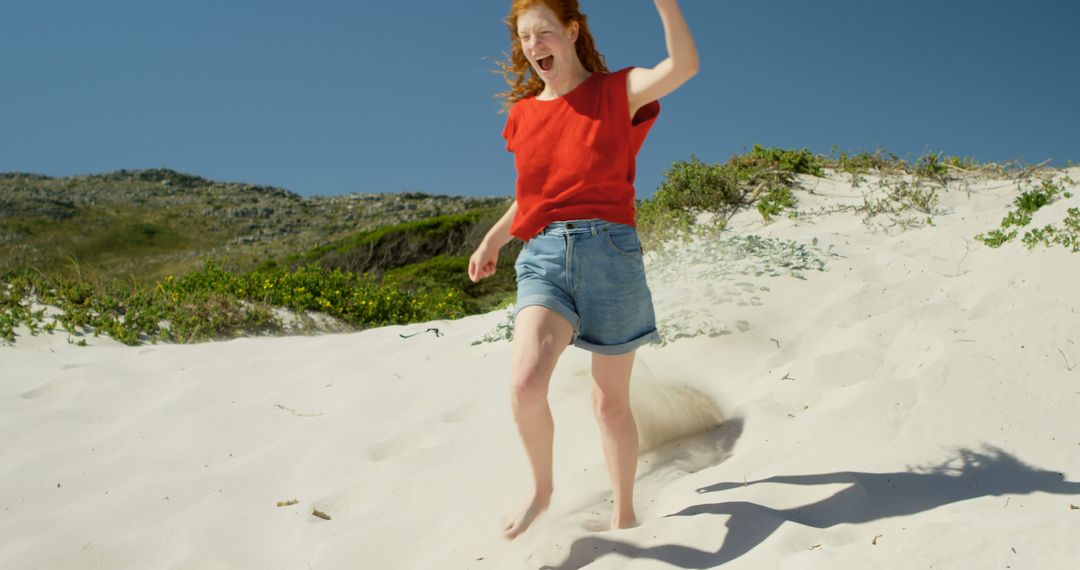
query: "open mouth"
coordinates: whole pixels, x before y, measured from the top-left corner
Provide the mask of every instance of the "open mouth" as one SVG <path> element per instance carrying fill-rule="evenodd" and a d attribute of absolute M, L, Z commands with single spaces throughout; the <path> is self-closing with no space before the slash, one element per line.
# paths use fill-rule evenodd
<path fill-rule="evenodd" d="M 552 69 L 554 58 L 553 56 L 547 56 L 537 60 L 538 66 L 544 71 L 549 71 Z"/>

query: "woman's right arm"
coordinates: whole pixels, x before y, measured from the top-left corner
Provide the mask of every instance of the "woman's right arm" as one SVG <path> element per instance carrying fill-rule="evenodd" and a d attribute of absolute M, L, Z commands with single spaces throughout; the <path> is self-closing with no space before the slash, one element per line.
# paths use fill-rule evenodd
<path fill-rule="evenodd" d="M 495 272 L 499 250 L 511 240 L 510 228 L 517 211 L 517 203 L 515 199 L 504 215 L 494 224 L 470 258 L 468 270 L 470 280 L 476 282 L 491 275 Z"/>
<path fill-rule="evenodd" d="M 508 243 L 512 238 L 510 234 L 510 228 L 517 211 L 517 203 L 515 199 L 506 212 L 494 225 L 485 236 L 484 240 L 498 249 Z"/>

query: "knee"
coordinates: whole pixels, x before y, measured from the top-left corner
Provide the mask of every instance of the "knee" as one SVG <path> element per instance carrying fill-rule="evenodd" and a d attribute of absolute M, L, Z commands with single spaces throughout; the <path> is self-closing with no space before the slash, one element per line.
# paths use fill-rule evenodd
<path fill-rule="evenodd" d="M 602 424 L 615 424 L 623 421 L 632 414 L 628 397 L 617 396 L 598 390 L 594 390 L 592 396 L 594 412 L 598 421 Z"/>
<path fill-rule="evenodd" d="M 546 401 L 551 373 L 551 368 L 534 361 L 520 363 L 514 366 L 511 382 L 511 395 L 515 405 L 527 405 Z"/>

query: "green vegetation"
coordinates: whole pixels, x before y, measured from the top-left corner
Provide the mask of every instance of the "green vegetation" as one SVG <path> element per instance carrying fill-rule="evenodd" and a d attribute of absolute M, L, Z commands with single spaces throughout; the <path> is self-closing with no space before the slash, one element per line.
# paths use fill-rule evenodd
<path fill-rule="evenodd" d="M 357 194 L 306 198 L 280 188 L 239 183 L 219 182 L 166 169 L 151 169 L 59 178 L 20 173 L 0 173 L 0 278 L 33 268 L 49 274 L 69 269 L 72 259 L 106 278 L 136 279 L 144 283 L 198 269 L 206 259 L 227 259 L 233 267 L 249 270 L 269 262 L 278 262 L 323 243 L 387 225 L 499 206 L 508 203 L 504 198 L 469 198 L 412 193 L 390 194 Z"/>
<path fill-rule="evenodd" d="M 915 164 L 911 165 L 895 154 L 879 148 L 873 153 L 863 151 L 850 155 L 834 146 L 830 158 L 822 160 L 826 167 L 851 174 L 856 177 L 874 171 L 884 173 L 905 173 L 944 182 L 950 178 L 950 171 L 984 171 L 998 175 L 1003 175 L 1023 165 L 1016 163 L 1002 165 L 987 163 L 980 163 L 973 157 L 948 156 L 941 152 L 927 151 L 915 160 Z"/>
<path fill-rule="evenodd" d="M 843 151 L 836 157 L 837 147 L 833 146 L 833 157 L 831 166 L 837 170 L 855 175 L 868 173 L 872 170 L 885 170 L 891 167 L 898 167 L 905 164 L 896 154 L 889 153 L 888 158 L 884 157 L 884 150 L 879 148 L 872 154 L 864 151 L 851 155 Z"/>
<path fill-rule="evenodd" d="M 978 168 L 979 165 L 974 157 L 968 157 L 948 156 L 943 159 L 943 164 L 961 170 L 972 170 Z"/>
<path fill-rule="evenodd" d="M 917 160 L 915 168 L 916 173 L 927 178 L 943 178 L 947 171 L 945 164 L 951 159 L 941 160 L 941 153 L 926 152 Z"/>
<path fill-rule="evenodd" d="M 239 335 L 308 332 L 345 327 L 357 328 L 461 316 L 503 306 L 516 290 L 512 265 L 520 247 L 517 243 L 503 249 L 496 275 L 475 285 L 466 279 L 468 256 L 508 204 L 505 198 L 463 198 L 415 193 L 304 198 L 283 189 L 215 181 L 162 169 L 59 178 L 19 173 L 0 173 L 0 337 L 12 342 L 15 326 L 26 326 L 32 334 L 47 330 L 65 330 L 74 335 L 107 335 L 126 343 L 157 341 L 188 342 Z M 334 323 L 307 316 L 311 312 L 334 317 Z M 48 304 L 48 311 L 32 308 Z"/>
<path fill-rule="evenodd" d="M 766 222 L 785 209 L 793 209 L 797 202 L 792 190 L 796 174 L 823 176 L 822 161 L 808 150 L 786 150 L 755 145 L 749 154 L 735 156 L 723 164 L 706 164 L 693 155 L 689 161 L 677 161 L 665 173 L 664 180 L 651 199 L 640 200 L 637 205 L 638 212 L 637 224 L 648 239 L 655 242 L 695 226 L 698 214 L 710 214 L 719 228 L 737 210 L 754 203 L 759 203 L 758 208 Z"/>
<path fill-rule="evenodd" d="M 66 330 L 73 342 L 84 345 L 86 335 L 106 335 L 128 344 L 159 341 L 190 342 L 237 336 L 351 329 L 450 318 L 495 310 L 513 301 L 516 290 L 513 264 L 522 245 L 515 240 L 501 250 L 496 275 L 475 284 L 467 278 L 468 258 L 492 224 L 505 212 L 509 200 L 440 197 L 423 194 L 367 195 L 307 199 L 277 188 L 218 182 L 162 169 L 66 178 L 0 172 L 0 341 L 15 342 L 15 328 L 24 327 L 32 334 Z M 1039 166 L 978 164 L 972 159 L 927 152 L 912 165 L 883 150 L 817 156 L 808 151 L 758 146 L 721 164 L 707 164 L 694 156 L 671 165 L 653 198 L 637 202 L 638 228 L 648 247 L 688 231 L 723 229 L 734 213 L 753 206 L 767 223 L 779 216 L 814 216 L 817 211 L 796 212 L 808 176 L 823 176 L 827 170 L 850 173 L 856 186 L 861 176 L 877 176 L 878 198 L 840 208 L 871 216 L 886 214 L 903 227 L 924 223 L 906 215 L 917 212 L 928 224 L 937 212 L 942 185 L 955 170 L 999 173 L 1024 168 L 1016 178 L 1025 181 Z M 1036 211 L 1067 194 L 1059 184 L 1049 180 L 1020 192 L 1000 228 L 977 238 L 994 247 L 1018 238 Z M 1021 239 L 1027 247 L 1060 245 L 1075 251 L 1080 249 L 1080 208 L 1070 208 L 1064 222 L 1026 230 Z"/>
<path fill-rule="evenodd" d="M 938 190 L 923 181 L 928 180 L 941 184 L 947 181 L 951 170 L 985 170 L 1001 174 L 1007 168 L 997 165 L 983 165 L 968 157 L 947 156 L 939 152 L 926 152 L 911 164 L 879 148 L 873 153 L 862 151 L 851 155 L 834 147 L 830 157 L 817 156 L 806 149 L 782 149 L 755 145 L 749 153 L 734 156 L 722 164 L 707 164 L 692 155 L 689 161 L 678 161 L 667 170 L 663 181 L 652 198 L 638 201 L 638 226 L 653 245 L 675 235 L 685 233 L 697 223 L 700 214 L 708 214 L 715 228 L 722 228 L 734 213 L 753 205 L 766 223 L 785 212 L 790 216 L 796 216 L 799 189 L 795 175 L 823 176 L 826 169 L 852 174 L 853 184 L 857 186 L 863 175 L 875 172 L 890 179 L 881 181 L 889 193 L 883 198 L 868 201 L 861 210 L 869 217 L 882 213 L 901 215 L 909 209 L 927 215 L 934 214 L 939 202 Z M 908 225 L 914 222 L 903 218 L 902 223 Z"/>
<path fill-rule="evenodd" d="M 1022 239 L 1023 243 L 1030 248 L 1040 245 L 1047 247 L 1058 245 L 1068 248 L 1072 253 L 1080 252 L 1080 208 L 1068 208 L 1067 216 L 1063 222 L 1063 227 L 1057 227 L 1048 224 L 1042 228 L 1036 228 L 1026 232 Z"/>
<path fill-rule="evenodd" d="M 974 236 L 990 247 L 999 247 L 1015 239 L 1018 235 L 1019 229 L 1029 225 L 1032 221 L 1032 215 L 1043 207 L 1056 201 L 1060 197 L 1071 198 L 1072 194 L 1066 191 L 1057 183 L 1051 180 L 1043 180 L 1037 188 L 1026 190 L 1020 188 L 1021 192 L 1014 200 L 1015 209 L 1010 211 L 1002 221 L 999 229 Z M 1049 225 L 1024 232 L 1022 241 L 1029 249 L 1041 244 L 1048 247 L 1056 244 L 1069 248 L 1072 252 L 1080 251 L 1080 209 L 1070 208 L 1061 228 Z M 1065 177 L 1066 182 L 1071 183 L 1071 180 Z"/>
<path fill-rule="evenodd" d="M 462 294 L 452 289 L 418 289 L 411 291 L 378 281 L 369 276 L 308 266 L 292 270 L 280 269 L 258 270 L 243 274 L 226 271 L 219 263 L 207 262 L 203 268 L 176 279 L 168 277 L 148 287 L 133 283 L 50 277 L 28 272 L 8 281 L 0 298 L 0 338 L 14 343 L 14 327 L 25 323 L 33 334 L 60 328 L 72 334 L 104 334 L 129 345 L 155 341 L 192 342 L 224 337 L 284 332 L 285 325 L 272 308 L 286 308 L 295 312 L 318 311 L 358 328 L 464 316 Z M 58 308 L 52 317 L 32 308 L 34 301 Z"/>
<path fill-rule="evenodd" d="M 491 224 L 506 210 L 497 206 L 426 218 L 353 233 L 277 260 L 267 258 L 257 268 L 245 269 L 233 259 L 220 258 L 177 276 L 151 280 L 114 277 L 72 255 L 67 267 L 46 272 L 26 269 L 10 273 L 0 285 L 4 293 L 0 307 L 0 338 L 13 343 L 15 326 L 25 325 L 31 334 L 62 329 L 73 335 L 106 335 L 128 344 L 159 341 L 188 342 L 257 334 L 281 334 L 298 330 L 293 321 L 301 320 L 300 332 L 318 332 L 320 326 L 305 315 L 313 312 L 326 315 L 351 328 L 403 324 L 484 312 L 505 305 L 516 290 L 512 265 L 521 245 L 504 247 L 496 275 L 475 284 L 467 279 L 468 257 Z M 90 243 L 95 247 L 112 248 L 116 257 L 138 257 L 158 240 L 177 240 L 168 230 L 146 222 L 118 223 Z M 56 308 L 48 313 L 33 309 L 35 303 Z"/>
<path fill-rule="evenodd" d="M 756 204 L 757 209 L 766 222 L 770 221 L 774 215 L 778 215 L 785 209 L 791 210 L 794 216 L 794 209 L 797 204 L 794 196 L 790 189 L 786 187 L 773 187 L 764 195 L 760 197 Z"/>
<path fill-rule="evenodd" d="M 318 247 L 289 259 L 287 265 L 316 264 L 326 269 L 368 273 L 405 290 L 448 289 L 462 293 L 464 310 L 469 314 L 483 313 L 506 303 L 517 292 L 513 264 L 522 245 L 512 241 L 500 253 L 496 274 L 478 283 L 472 283 L 467 276 L 469 256 L 479 244 L 485 233 L 505 211 L 505 206 L 469 211 L 387 226 L 371 231 L 361 232 Z"/>
<path fill-rule="evenodd" d="M 871 199 L 864 196 L 864 204 L 861 210 L 868 216 L 885 213 L 897 216 L 901 215 L 910 210 L 914 210 L 927 215 L 933 214 L 939 202 L 939 197 L 936 189 L 923 186 L 917 182 L 909 182 L 905 180 L 883 182 L 882 186 L 886 191 L 884 198 Z"/>
<path fill-rule="evenodd" d="M 744 157 L 737 157 L 737 162 L 749 169 L 759 168 L 764 169 L 770 169 L 791 174 L 806 174 L 816 176 L 823 176 L 822 164 L 819 158 L 806 149 L 792 150 L 764 147 L 755 144 L 750 153 Z"/>
<path fill-rule="evenodd" d="M 288 263 L 317 263 L 328 268 L 338 268 L 350 271 L 377 272 L 426 260 L 434 256 L 450 253 L 462 254 L 479 242 L 478 238 L 472 239 L 473 229 L 486 220 L 493 221 L 505 211 L 505 207 L 480 210 L 472 210 L 457 214 L 439 216 L 380 227 L 369 231 L 362 231 L 316 247 L 298 256 L 290 256 Z"/>

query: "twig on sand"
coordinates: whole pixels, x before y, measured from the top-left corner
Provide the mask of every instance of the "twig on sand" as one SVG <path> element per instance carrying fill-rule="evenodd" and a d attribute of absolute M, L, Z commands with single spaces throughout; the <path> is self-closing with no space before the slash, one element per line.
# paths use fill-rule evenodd
<path fill-rule="evenodd" d="M 429 332 L 434 332 L 436 337 L 440 337 L 444 334 L 440 332 L 438 328 L 427 328 L 426 330 L 413 333 L 407 335 L 403 334 L 399 334 L 400 338 L 407 339 L 413 337 L 417 335 Z"/>
<path fill-rule="evenodd" d="M 302 417 L 315 417 L 322 416 L 324 413 L 310 413 L 300 412 L 294 409 L 284 405 L 280 404 L 275 404 L 275 408 L 276 407 L 291 414 L 295 416 Z"/>
<path fill-rule="evenodd" d="M 1065 361 L 1066 369 L 1066 370 L 1070 372 L 1077 367 L 1075 366 L 1077 365 L 1071 365 L 1066 356 L 1064 352 L 1060 349 L 1058 349 L 1059 352 L 1062 356 Z"/>
<path fill-rule="evenodd" d="M 278 501 L 277 503 L 277 507 L 282 507 L 291 506 L 296 504 L 299 503 L 298 499 L 290 499 L 292 500 L 282 501 Z"/>
<path fill-rule="evenodd" d="M 752 203 L 766 190 L 768 186 L 767 181 L 761 181 L 750 193 L 750 197 L 747 203 Z"/>
<path fill-rule="evenodd" d="M 933 272 L 943 277 L 950 278 L 956 278 L 969 272 L 965 270 L 962 273 L 960 269 L 962 264 L 966 259 L 970 253 L 971 249 L 970 243 L 964 238 L 965 248 L 965 252 L 957 264 L 956 272 L 952 274 L 945 274 L 935 271 Z"/>
<path fill-rule="evenodd" d="M 871 542 L 872 545 L 877 545 L 877 542 L 878 538 L 882 538 L 884 536 L 881 534 L 879 534 L 874 536 Z"/>
<path fill-rule="evenodd" d="M 312 514 L 312 515 L 325 520 L 331 520 L 331 516 L 317 509 L 313 509 Z"/>
<path fill-rule="evenodd" d="M 785 376 L 779 380 L 781 381 L 788 380 L 793 381 L 797 380 L 793 377 L 791 377 L 789 373 L 785 373 Z"/>
<path fill-rule="evenodd" d="M 1031 166 L 1027 168 L 1016 177 L 1017 181 L 1026 178 L 1032 174 L 1032 173 L 1048 164 L 1052 159 L 1047 159 L 1041 163 Z"/>
<path fill-rule="evenodd" d="M 809 550 L 814 550 L 820 548 L 821 548 L 821 544 L 815 544 L 810 547 Z"/>
<path fill-rule="evenodd" d="M 770 338 L 776 345 L 779 350 L 781 347 L 779 340 L 778 340 L 774 338 Z"/>
<path fill-rule="evenodd" d="M 965 253 L 957 265 L 956 275 L 960 275 L 960 268 L 962 264 L 966 259 L 970 252 L 970 243 L 964 238 L 965 248 Z"/>

